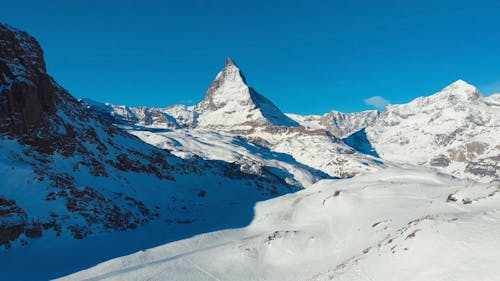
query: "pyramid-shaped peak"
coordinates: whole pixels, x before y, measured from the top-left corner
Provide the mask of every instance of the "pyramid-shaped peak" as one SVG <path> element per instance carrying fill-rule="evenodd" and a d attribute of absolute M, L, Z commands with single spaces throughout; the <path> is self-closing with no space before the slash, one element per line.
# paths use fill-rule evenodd
<path fill-rule="evenodd" d="M 269 100 L 255 91 L 247 85 L 244 75 L 231 58 L 227 58 L 224 68 L 222 69 L 211 84 L 204 99 L 195 106 L 195 110 L 199 112 L 200 115 L 198 119 L 199 125 L 209 126 L 214 125 L 229 125 L 256 124 L 262 125 L 267 124 L 283 126 L 295 126 L 299 125 L 284 114 Z"/>
<path fill-rule="evenodd" d="M 463 80 L 459 79 L 444 88 L 444 89 L 432 96 L 436 99 L 442 99 L 451 101 L 454 103 L 459 100 L 466 101 L 464 100 L 470 101 L 474 101 L 482 99 L 482 95 L 476 87 Z"/>
<path fill-rule="evenodd" d="M 474 86 L 463 80 L 460 79 L 452 83 L 443 89 L 444 92 L 448 92 L 451 94 L 463 94 L 465 93 L 470 94 L 479 93 L 479 90 Z"/>
<path fill-rule="evenodd" d="M 458 80 L 450 84 L 448 87 L 459 88 L 475 88 L 474 86 L 467 82 L 461 79 Z"/>
<path fill-rule="evenodd" d="M 237 66 L 233 59 L 231 57 L 227 57 L 225 63 L 226 68 L 228 66 Z"/>
<path fill-rule="evenodd" d="M 224 68 L 220 71 L 219 75 L 221 75 L 226 79 L 240 79 L 246 84 L 245 76 L 244 75 L 241 70 L 231 57 L 227 57 L 225 63 Z"/>
<path fill-rule="evenodd" d="M 219 73 L 216 78 L 214 82 L 218 85 L 222 84 L 222 82 L 227 81 L 232 81 L 242 83 L 246 85 L 246 80 L 244 75 L 240 69 L 231 57 L 227 57 L 229 58 L 226 58 L 225 64 L 223 68 Z"/>

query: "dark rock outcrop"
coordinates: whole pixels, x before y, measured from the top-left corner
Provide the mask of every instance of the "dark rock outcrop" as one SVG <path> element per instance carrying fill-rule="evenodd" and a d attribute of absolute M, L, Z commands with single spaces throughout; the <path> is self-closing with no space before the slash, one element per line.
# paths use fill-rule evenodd
<path fill-rule="evenodd" d="M 26 33 L 21 31 L 16 30 L 6 25 L 0 24 L 0 74 L 0 133 L 8 133 L 17 135 L 30 134 L 35 132 L 38 128 L 49 125 L 47 122 L 53 115 L 56 111 L 55 103 L 57 93 L 63 91 L 46 73 L 45 64 L 43 60 L 43 53 L 37 41 Z"/>

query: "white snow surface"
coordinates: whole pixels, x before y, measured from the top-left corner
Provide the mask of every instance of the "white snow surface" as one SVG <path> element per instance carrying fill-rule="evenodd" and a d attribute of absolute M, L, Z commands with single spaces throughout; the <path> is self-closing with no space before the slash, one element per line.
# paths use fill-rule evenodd
<path fill-rule="evenodd" d="M 498 280 L 500 269 L 498 265 L 498 249 L 500 245 L 500 196 L 498 184 L 481 184 L 454 179 L 417 166 L 406 165 L 398 168 L 389 168 L 375 173 L 344 180 L 322 180 L 309 189 L 255 204 L 254 218 L 248 227 L 207 233 L 112 260 L 57 280 L 307 280 L 354 280 L 358 281 L 391 280 Z"/>

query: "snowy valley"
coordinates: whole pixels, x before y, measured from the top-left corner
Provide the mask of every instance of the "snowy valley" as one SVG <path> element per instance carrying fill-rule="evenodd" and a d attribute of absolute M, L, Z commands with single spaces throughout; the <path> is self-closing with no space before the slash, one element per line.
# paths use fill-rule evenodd
<path fill-rule="evenodd" d="M 460 79 L 431 96 L 418 98 L 406 104 L 388 106 L 380 112 L 374 110 L 354 113 L 330 112 L 323 115 L 303 115 L 284 113 L 267 98 L 248 85 L 240 67 L 229 57 L 208 89 L 204 99 L 194 106 L 178 105 L 151 108 L 109 104 L 88 99 L 76 99 L 47 74 L 42 51 L 37 41 L 25 32 L 0 23 L 0 253 L 0 279 L 5 280 L 241 280 L 495 280 L 500 273 L 497 264 L 500 241 L 500 99 L 498 94 L 485 97 L 473 86 Z"/>

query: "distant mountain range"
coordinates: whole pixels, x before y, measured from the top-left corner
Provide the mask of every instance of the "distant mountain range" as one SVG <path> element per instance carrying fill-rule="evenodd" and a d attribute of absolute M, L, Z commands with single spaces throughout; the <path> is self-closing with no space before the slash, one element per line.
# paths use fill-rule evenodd
<path fill-rule="evenodd" d="M 128 107 L 86 101 L 89 107 L 116 124 L 135 125 L 127 130 L 155 146 L 162 136 L 174 137 L 177 132 L 208 130 L 246 137 L 249 142 L 257 142 L 273 150 L 288 153 L 301 162 L 335 176 L 344 177 L 364 171 L 358 164 L 352 164 L 352 170 L 333 171 L 342 160 L 332 163 L 328 160 L 340 153 L 347 163 L 371 160 L 358 157 L 357 152 L 379 156 L 381 160 L 417 164 L 435 168 L 455 176 L 485 182 L 499 179 L 500 142 L 498 138 L 500 123 L 500 93 L 485 98 L 478 89 L 462 80 L 458 80 L 434 95 L 418 98 L 407 104 L 389 105 L 382 113 L 374 110 L 352 113 L 333 111 L 322 116 L 312 115 L 284 114 L 276 106 L 247 85 L 241 71 L 232 60 L 228 59 L 223 69 L 212 83 L 204 100 L 194 106 L 176 105 L 164 108 Z M 153 129 L 168 129 L 169 132 L 157 132 L 155 140 L 142 137 L 140 131 L 149 131 L 149 135 Z M 309 144 L 297 139 L 310 139 Z M 369 152 L 362 149 L 369 146 Z M 351 152 L 357 155 L 345 156 Z M 328 159 L 319 160 L 325 155 Z M 332 147 L 337 146 L 336 153 Z"/>

